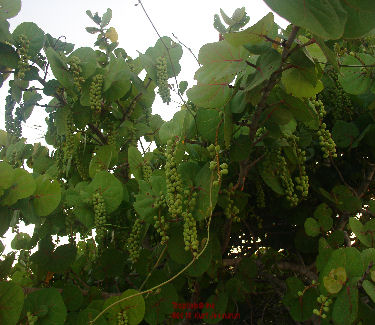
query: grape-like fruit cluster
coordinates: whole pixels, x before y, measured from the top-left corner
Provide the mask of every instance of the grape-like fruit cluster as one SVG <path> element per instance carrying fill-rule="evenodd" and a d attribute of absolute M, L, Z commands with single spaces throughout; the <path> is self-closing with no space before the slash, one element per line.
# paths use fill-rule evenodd
<path fill-rule="evenodd" d="M 177 171 L 177 166 L 175 156 L 176 146 L 176 142 L 172 140 L 168 140 L 167 145 L 166 155 L 167 161 L 165 165 L 166 181 L 167 188 L 166 201 L 168 206 L 169 212 L 173 218 L 177 218 L 177 216 L 181 214 L 183 210 L 182 207 L 182 202 L 183 198 L 182 193 L 182 181 Z"/>
<path fill-rule="evenodd" d="M 337 156 L 336 149 L 336 145 L 332 138 L 331 132 L 325 128 L 327 127 L 325 123 L 321 123 L 320 126 L 319 131 L 318 129 L 317 134 L 319 138 L 319 143 L 321 147 L 321 149 L 323 153 L 323 158 L 327 158 L 331 156 L 331 157 L 336 158 Z M 315 108 L 321 119 L 325 116 L 326 113 L 323 102 L 320 100 L 310 100 L 310 101 L 313 105 Z"/>
<path fill-rule="evenodd" d="M 90 98 L 90 106 L 93 112 L 99 113 L 101 112 L 102 104 L 102 91 L 104 79 L 103 75 L 99 74 L 93 78 L 93 79 L 91 83 L 89 92 Z"/>
<path fill-rule="evenodd" d="M 290 202 L 291 206 L 296 206 L 298 203 L 298 198 L 295 192 L 294 191 L 294 184 L 290 175 L 285 158 L 281 155 L 281 151 L 279 151 L 278 158 L 278 171 L 280 179 L 285 191 L 287 200 Z"/>
<path fill-rule="evenodd" d="M 224 190 L 223 189 L 223 193 L 227 195 L 227 205 L 225 209 L 224 208 L 224 213 L 227 219 L 231 219 L 235 222 L 240 222 L 239 213 L 240 212 L 237 206 L 236 206 L 232 197 L 234 195 L 234 191 L 232 190 L 233 186 L 233 184 L 230 184 L 228 189 Z"/>
<path fill-rule="evenodd" d="M 67 116 L 66 119 L 67 130 L 66 135 L 66 145 L 65 156 L 65 160 L 68 160 L 72 158 L 73 156 L 75 144 L 74 139 L 74 123 L 73 116 L 71 111 L 69 111 Z"/>
<path fill-rule="evenodd" d="M 127 313 L 125 310 L 123 311 L 118 312 L 117 317 L 117 325 L 128 325 L 128 318 Z"/>
<path fill-rule="evenodd" d="M 264 208 L 265 206 L 265 195 L 262 184 L 260 180 L 257 180 L 255 185 L 256 187 L 256 203 L 258 208 Z"/>
<path fill-rule="evenodd" d="M 190 189 L 183 192 L 188 199 L 184 202 L 185 207 L 186 207 L 182 213 L 182 216 L 184 220 L 184 226 L 183 235 L 184 239 L 185 249 L 187 251 L 191 250 L 194 256 L 197 256 L 197 252 L 199 244 L 197 233 L 197 227 L 195 218 L 193 216 L 193 212 L 195 208 L 197 200 L 198 192 L 195 191 L 191 193 Z"/>
<path fill-rule="evenodd" d="M 319 138 L 319 143 L 321 147 L 321 149 L 323 153 L 323 158 L 327 158 L 331 156 L 334 158 L 338 157 L 337 156 L 336 149 L 336 145 L 332 138 L 330 131 L 326 129 L 326 124 L 322 123 L 319 130 L 318 130 L 317 134 Z"/>
<path fill-rule="evenodd" d="M 318 316 L 324 319 L 327 317 L 327 314 L 325 313 L 329 312 L 329 307 L 332 303 L 332 299 L 328 299 L 326 296 L 322 295 L 319 295 L 321 296 L 317 297 L 317 302 L 321 305 L 320 308 L 321 309 L 315 309 L 313 310 L 313 314 Z"/>
<path fill-rule="evenodd" d="M 95 214 L 95 220 L 94 218 L 95 223 L 96 233 L 96 241 L 101 244 L 104 240 L 106 236 L 106 231 L 105 226 L 107 218 L 106 217 L 106 212 L 104 200 L 101 194 L 97 191 L 93 194 L 92 202 L 93 201 L 94 210 Z"/>
<path fill-rule="evenodd" d="M 163 216 L 154 216 L 154 226 L 157 232 L 160 235 L 161 239 L 161 245 L 162 245 L 166 244 L 169 239 L 169 236 L 167 235 L 167 231 L 169 227 L 169 226 L 165 219 L 167 219 Z"/>
<path fill-rule="evenodd" d="M 30 312 L 27 312 L 27 319 L 28 325 L 35 325 L 36 321 L 37 323 L 38 317 L 39 316 L 34 315 Z"/>
<path fill-rule="evenodd" d="M 299 166 L 299 169 L 300 175 L 295 177 L 296 189 L 297 190 L 301 193 L 302 197 L 306 197 L 308 196 L 309 182 L 309 178 L 306 173 L 305 160 L 306 162 L 306 152 L 303 150 L 297 147 L 296 150 L 297 157 Z"/>
<path fill-rule="evenodd" d="M 323 100 L 326 106 L 330 108 L 329 110 L 335 120 L 351 120 L 354 113 L 353 103 L 348 95 L 344 90 L 338 80 L 338 74 L 332 70 L 328 70 L 327 73 L 333 81 L 333 87 L 327 87 L 319 94 L 319 98 Z"/>
<path fill-rule="evenodd" d="M 168 104 L 171 100 L 170 91 L 168 83 L 167 62 L 166 58 L 164 57 L 158 57 L 156 60 L 156 70 L 157 78 L 156 83 L 159 88 L 158 91 L 163 101 L 163 102 Z"/>
<path fill-rule="evenodd" d="M 148 161 L 144 161 L 143 165 L 142 166 L 143 179 L 148 182 L 148 180 L 149 182 L 152 175 L 152 169 L 149 162 Z"/>
<path fill-rule="evenodd" d="M 210 163 L 209 167 L 213 172 L 216 168 L 217 169 L 218 179 L 214 181 L 213 180 L 213 185 L 216 186 L 220 185 L 221 180 L 221 176 L 224 175 L 228 174 L 228 165 L 225 163 L 219 165 L 219 154 L 221 149 L 219 145 L 210 144 L 207 148 L 208 151 L 210 155 L 213 159 Z"/>
<path fill-rule="evenodd" d="M 85 80 L 82 75 L 82 69 L 80 65 L 81 62 L 79 58 L 75 56 L 72 56 L 69 61 L 70 66 L 70 70 L 71 70 L 73 74 L 74 84 L 78 90 L 80 92 L 81 92 L 82 86 Z"/>
<path fill-rule="evenodd" d="M 142 229 L 142 225 L 143 223 L 141 219 L 137 218 L 134 223 L 133 227 L 127 242 L 127 249 L 129 253 L 130 257 L 130 259 L 133 264 L 136 263 L 140 255 L 140 250 L 141 246 L 140 245 L 140 240 Z"/>
<path fill-rule="evenodd" d="M 18 67 L 18 72 L 17 77 L 20 79 L 24 79 L 25 75 L 26 72 L 30 69 L 28 61 L 30 60 L 30 56 L 28 55 L 30 42 L 27 37 L 27 36 L 23 34 L 19 36 L 18 41 L 17 52 L 19 56 Z"/>
<path fill-rule="evenodd" d="M 22 108 L 19 106 L 18 106 L 15 111 L 15 115 L 13 127 L 13 132 L 14 136 L 18 139 L 22 137 L 22 122 L 23 118 L 22 113 Z"/>

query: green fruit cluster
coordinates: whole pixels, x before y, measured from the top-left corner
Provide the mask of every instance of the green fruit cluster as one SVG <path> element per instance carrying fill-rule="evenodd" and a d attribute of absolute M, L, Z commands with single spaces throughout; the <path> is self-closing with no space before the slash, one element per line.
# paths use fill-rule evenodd
<path fill-rule="evenodd" d="M 141 219 L 137 218 L 134 223 L 132 229 L 132 230 L 127 241 L 127 251 L 128 249 L 130 259 L 133 264 L 136 263 L 139 257 L 141 248 L 140 243 L 140 239 L 142 231 L 142 226 L 143 222 Z"/>
<path fill-rule="evenodd" d="M 184 239 L 185 249 L 187 251 L 191 250 L 194 256 L 197 256 L 197 252 L 199 244 L 197 233 L 197 228 L 196 221 L 193 215 L 193 212 L 195 208 L 197 200 L 198 192 L 192 192 L 192 194 L 190 190 L 185 190 L 184 193 L 186 198 L 187 198 L 184 202 L 185 210 L 181 213 L 184 220 L 184 226 L 183 235 Z"/>
<path fill-rule="evenodd" d="M 321 147 L 321 149 L 323 153 L 323 158 L 327 158 L 331 157 L 336 158 L 337 156 L 336 149 L 336 145 L 332 138 L 330 131 L 326 129 L 326 124 L 322 123 L 319 130 L 318 130 L 317 134 L 319 138 L 319 143 Z"/>
<path fill-rule="evenodd" d="M 351 120 L 354 113 L 354 109 L 353 104 L 348 94 L 344 90 L 338 80 L 338 73 L 331 69 L 327 71 L 328 76 L 332 79 L 333 83 L 333 87 L 327 87 L 318 95 L 330 109 L 330 112 L 335 120 Z"/>
<path fill-rule="evenodd" d="M 323 158 L 327 158 L 331 157 L 335 158 L 337 157 L 336 150 L 336 145 L 333 140 L 330 131 L 325 128 L 327 127 L 325 123 L 321 123 L 319 130 L 317 132 L 318 137 L 320 146 L 323 153 Z M 326 114 L 326 113 L 323 102 L 320 100 L 310 99 L 311 104 L 313 105 L 319 116 L 321 121 Z"/>
<path fill-rule="evenodd" d="M 125 310 L 123 311 L 118 312 L 117 317 L 117 325 L 128 325 L 128 318 L 127 313 Z"/>
<path fill-rule="evenodd" d="M 74 151 L 75 147 L 74 134 L 75 129 L 74 128 L 74 122 L 72 112 L 69 110 L 68 114 L 66 118 L 67 131 L 66 134 L 66 143 L 65 156 L 65 160 L 70 160 L 73 156 Z"/>
<path fill-rule="evenodd" d="M 183 210 L 182 203 L 183 199 L 182 192 L 182 181 L 177 171 L 177 167 L 175 155 L 176 153 L 176 141 L 168 140 L 167 145 L 166 155 L 167 161 L 165 165 L 166 182 L 167 188 L 166 200 L 168 207 L 169 212 L 172 218 L 177 218 L 177 216 L 181 214 Z"/>
<path fill-rule="evenodd" d="M 161 245 L 165 245 L 168 241 L 169 240 L 169 236 L 167 235 L 167 231 L 169 227 L 169 226 L 165 219 L 167 219 L 163 216 L 154 216 L 154 226 L 158 234 L 160 235 L 161 239 Z"/>
<path fill-rule="evenodd" d="M 289 171 L 286 160 L 281 153 L 281 149 L 280 148 L 274 149 L 269 152 L 267 156 L 266 163 L 266 169 L 272 170 L 276 168 L 276 173 L 279 177 L 283 188 L 286 194 L 286 197 L 289 202 L 291 206 L 296 206 L 298 203 L 298 198 L 294 190 L 294 184 Z"/>
<path fill-rule="evenodd" d="M 234 200 L 232 197 L 234 195 L 234 191 L 232 190 L 233 186 L 233 184 L 230 184 L 228 189 L 224 189 L 223 192 L 227 197 L 227 205 L 224 210 L 224 215 L 225 215 L 227 219 L 231 219 L 235 222 L 240 222 L 239 212 L 240 212 L 237 206 L 235 205 Z"/>
<path fill-rule="evenodd" d="M 143 179 L 148 182 L 150 181 L 152 174 L 152 169 L 149 162 L 147 161 L 145 161 L 142 166 Z"/>
<path fill-rule="evenodd" d="M 90 100 L 90 106 L 93 112 L 100 113 L 102 108 L 102 91 L 104 79 L 103 75 L 99 74 L 95 76 L 94 77 L 91 83 L 89 92 Z"/>
<path fill-rule="evenodd" d="M 18 106 L 15 111 L 15 115 L 13 127 L 13 133 L 16 138 L 19 139 L 22 137 L 22 123 L 23 119 L 22 112 L 22 108 L 19 106 Z"/>
<path fill-rule="evenodd" d="M 300 175 L 295 177 L 296 189 L 297 190 L 301 193 L 302 197 L 306 197 L 308 196 L 309 184 L 309 178 L 307 174 L 306 173 L 305 160 L 306 162 L 306 152 L 303 150 L 297 147 L 296 149 L 296 153 L 298 162 L 299 171 Z"/>
<path fill-rule="evenodd" d="M 327 317 L 327 313 L 326 315 L 325 313 L 329 312 L 329 307 L 332 303 L 332 299 L 328 299 L 326 296 L 322 295 L 321 295 L 317 298 L 317 302 L 321 305 L 320 309 L 315 309 L 313 310 L 313 314 L 318 316 L 324 319 Z"/>
<path fill-rule="evenodd" d="M 75 222 L 75 217 L 72 211 L 64 211 L 65 219 L 65 223 L 66 233 L 69 237 L 69 242 L 72 243 L 75 241 L 75 237 L 74 234 L 73 229 Z"/>
<path fill-rule="evenodd" d="M 70 70 L 71 70 L 73 74 L 74 84 L 80 93 L 82 89 L 82 85 L 85 81 L 85 80 L 82 75 L 82 69 L 80 65 L 81 61 L 78 57 L 74 56 L 72 56 L 69 61 L 70 66 Z"/>
<path fill-rule="evenodd" d="M 17 48 L 17 52 L 19 56 L 18 67 L 18 72 L 17 76 L 20 80 L 25 78 L 25 73 L 30 69 L 28 61 L 32 58 L 28 55 L 30 42 L 27 37 L 27 36 L 23 34 L 19 36 L 18 41 Z"/>
<path fill-rule="evenodd" d="M 94 219 L 96 231 L 96 241 L 101 244 L 104 240 L 106 236 L 106 231 L 105 226 L 107 218 L 106 217 L 106 212 L 104 200 L 101 194 L 98 191 L 93 194 L 92 200 L 94 208 L 95 217 Z"/>
<path fill-rule="evenodd" d="M 163 101 L 163 102 L 168 104 L 171 100 L 170 91 L 168 83 L 167 62 L 166 58 L 164 57 L 158 57 L 156 60 L 156 72 L 157 78 L 156 83 L 158 87 L 158 92 L 161 97 Z"/>

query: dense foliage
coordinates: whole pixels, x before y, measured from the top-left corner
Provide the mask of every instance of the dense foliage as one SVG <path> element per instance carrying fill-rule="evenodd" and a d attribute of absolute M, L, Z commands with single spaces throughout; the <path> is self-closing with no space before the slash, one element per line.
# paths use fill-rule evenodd
<path fill-rule="evenodd" d="M 143 54 L 133 59 L 119 45 L 117 31 L 109 25 L 112 15 L 110 8 L 103 16 L 86 11 L 95 27 L 86 27 L 89 33 L 98 36 L 93 48 L 85 47 L 74 49 L 74 45 L 55 38 L 31 22 L 23 22 L 10 33 L 8 19 L 16 15 L 22 6 L 20 0 L 0 0 L 0 84 L 9 79 L 9 93 L 5 101 L 6 130 L 0 130 L 0 236 L 10 228 L 16 233 L 11 245 L 14 250 L 0 259 L 0 324 L 175 324 L 184 319 L 185 323 L 308 324 L 372 324 L 375 317 L 374 177 L 375 167 L 375 80 L 374 76 L 375 58 L 375 5 L 372 0 L 264 0 L 272 9 L 292 23 L 285 30 L 276 25 L 272 12 L 248 28 L 249 18 L 244 8 L 237 9 L 231 17 L 222 12 L 214 17 L 214 26 L 220 34 L 219 41 L 204 45 L 199 52 L 199 68 L 195 75 L 197 84 L 188 89 L 185 81 L 177 83 L 183 48 L 168 37 L 162 37 Z M 22 136 L 22 127 L 36 106 L 48 112 L 45 140 L 50 147 L 27 143 Z M 183 103 L 172 119 L 166 123 L 150 110 L 157 94 L 170 106 L 177 95 Z M 35 225 L 33 236 L 19 231 L 19 221 Z M 68 235 L 69 243 L 62 245 L 52 238 Z M 140 147 L 141 140 L 153 144 L 153 151 Z M 51 100 L 47 106 L 38 103 L 48 96 Z M 139 78 L 141 71 L 147 71 L 144 79 Z"/>

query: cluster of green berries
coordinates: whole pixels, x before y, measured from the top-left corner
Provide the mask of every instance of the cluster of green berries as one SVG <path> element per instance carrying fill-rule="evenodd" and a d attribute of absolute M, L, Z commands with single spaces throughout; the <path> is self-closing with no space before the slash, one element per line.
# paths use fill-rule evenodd
<path fill-rule="evenodd" d="M 338 80 L 338 73 L 330 69 L 327 73 L 333 81 L 334 87 L 326 87 L 319 95 L 320 98 L 323 99 L 326 106 L 330 108 L 330 112 L 331 112 L 334 119 L 339 120 L 341 119 L 346 120 L 351 120 L 353 115 L 354 111 L 353 105 L 351 100 L 347 93 L 345 92 Z"/>
<path fill-rule="evenodd" d="M 217 168 L 219 159 L 218 156 L 221 150 L 220 145 L 218 145 L 210 144 L 207 148 L 208 151 L 210 155 L 213 160 L 211 161 L 209 166 L 210 170 L 214 171 L 216 168 L 218 172 L 218 179 L 213 182 L 213 186 L 218 186 L 221 181 L 221 176 L 224 175 L 228 174 L 228 165 L 225 163 L 219 165 L 219 168 Z"/>
<path fill-rule="evenodd" d="M 278 174 L 285 192 L 286 193 L 286 197 L 289 202 L 291 206 L 296 206 L 298 203 L 298 198 L 294 190 L 294 184 L 291 177 L 287 164 L 286 159 L 282 156 L 280 148 L 276 153 L 276 161 L 278 170 Z"/>
<path fill-rule="evenodd" d="M 331 156 L 335 158 L 337 157 L 336 150 L 336 146 L 332 138 L 331 132 L 325 128 L 327 127 L 325 123 L 321 123 L 320 128 L 317 132 L 317 134 L 319 138 L 319 143 L 321 147 L 321 149 L 323 153 L 323 158 L 327 158 Z M 320 100 L 312 100 L 310 99 L 311 104 L 313 105 L 319 116 L 321 121 L 326 114 L 326 113 L 323 102 Z"/>
<path fill-rule="evenodd" d="M 18 72 L 17 77 L 20 79 L 24 79 L 25 75 L 26 72 L 30 69 L 28 61 L 30 60 L 30 56 L 28 55 L 30 43 L 26 35 L 23 34 L 19 36 L 18 41 L 17 52 L 19 56 L 18 67 Z"/>
<path fill-rule="evenodd" d="M 296 152 L 299 168 L 300 175 L 295 177 L 296 189 L 297 190 L 301 193 L 302 197 L 306 197 L 308 196 L 309 184 L 309 178 L 306 172 L 305 161 L 306 163 L 306 152 L 298 147 L 296 147 Z"/>
<path fill-rule="evenodd" d="M 102 91 L 104 79 L 103 75 L 99 74 L 93 78 L 93 79 L 91 83 L 89 92 L 90 100 L 90 106 L 93 112 L 99 113 L 101 112 L 102 104 Z"/>
<path fill-rule="evenodd" d="M 161 239 L 161 245 L 165 245 L 168 241 L 169 240 L 169 236 L 167 235 L 167 231 L 169 227 L 168 223 L 166 221 L 164 216 L 154 216 L 154 226 L 158 234 L 160 235 Z"/>
<path fill-rule="evenodd" d="M 38 317 L 39 316 L 34 315 L 30 312 L 27 312 L 27 319 L 28 325 L 35 325 L 36 321 L 37 323 Z"/>
<path fill-rule="evenodd" d="M 80 65 L 81 62 L 79 58 L 75 56 L 72 56 L 69 61 L 70 66 L 70 70 L 71 70 L 73 74 L 74 84 L 78 90 L 81 93 L 82 85 L 85 81 L 85 80 L 82 75 L 82 69 Z"/>
<path fill-rule="evenodd" d="M 266 132 L 266 128 L 264 127 L 260 127 L 262 128 L 258 128 L 255 135 L 255 139 L 259 138 Z"/>
<path fill-rule="evenodd" d="M 73 229 L 75 222 L 75 218 L 72 212 L 70 211 L 64 213 L 65 217 L 65 222 L 66 232 L 68 235 L 70 244 L 75 242 L 75 236 L 73 230 Z"/>
<path fill-rule="evenodd" d="M 184 239 L 185 249 L 187 251 L 191 250 L 194 256 L 197 256 L 197 252 L 199 244 L 197 233 L 197 228 L 196 221 L 193 215 L 193 212 L 195 208 L 197 200 L 198 192 L 191 192 L 190 190 L 186 189 L 184 192 L 185 197 L 187 198 L 184 203 L 186 207 L 182 213 L 182 216 L 184 220 L 184 226 L 183 235 Z"/>
<path fill-rule="evenodd" d="M 65 156 L 65 160 L 67 160 L 73 157 L 73 155 L 75 147 L 75 143 L 74 138 L 75 138 L 74 133 L 74 124 L 73 115 L 71 111 L 69 111 L 67 116 L 66 119 L 67 132 L 66 133 L 66 145 Z"/>
<path fill-rule="evenodd" d="M 175 157 L 176 149 L 176 142 L 172 140 L 168 140 L 167 145 L 166 155 L 167 161 L 165 166 L 166 180 L 167 189 L 166 200 L 168 206 L 169 212 L 174 219 L 183 212 L 182 203 L 183 198 L 182 193 L 182 181 L 180 176 L 177 171 L 177 166 Z"/>
<path fill-rule="evenodd" d="M 141 219 L 137 218 L 134 223 L 132 229 L 132 230 L 127 241 L 127 249 L 129 253 L 130 259 L 133 264 L 136 263 L 140 255 L 140 248 L 141 248 L 140 244 L 140 240 L 142 229 L 142 225 L 143 223 Z"/>
<path fill-rule="evenodd" d="M 93 203 L 95 215 L 95 220 L 94 218 L 95 223 L 96 233 L 96 241 L 101 244 L 104 240 L 106 236 L 106 231 L 105 227 L 106 221 L 106 212 L 104 200 L 101 194 L 97 191 L 93 195 L 92 201 Z"/>
<path fill-rule="evenodd" d="M 158 57 L 156 60 L 156 72 L 157 78 L 156 83 L 159 89 L 158 90 L 159 94 L 162 98 L 163 102 L 168 104 L 171 100 L 170 91 L 168 83 L 167 62 L 166 58 L 164 57 Z"/>
<path fill-rule="evenodd" d="M 149 182 L 152 175 L 152 169 L 149 162 L 148 161 L 144 161 L 143 165 L 142 166 L 143 179 L 148 182 Z"/>
<path fill-rule="evenodd" d="M 258 208 L 264 208 L 265 206 L 265 195 L 261 181 L 259 179 L 257 180 L 256 181 L 256 185 L 255 183 L 256 189 L 256 203 Z"/>
<path fill-rule="evenodd" d="M 13 133 L 16 138 L 19 139 L 22 137 L 22 123 L 23 119 L 22 112 L 22 108 L 19 106 L 18 106 L 15 111 L 15 115 L 13 127 Z"/>
<path fill-rule="evenodd" d="M 334 158 L 338 157 L 337 156 L 336 149 L 336 145 L 332 138 L 330 131 L 326 129 L 326 124 L 322 123 L 319 130 L 318 130 L 317 134 L 319 138 L 319 143 L 321 147 L 321 149 L 323 153 L 323 158 L 327 158 L 331 156 Z"/>
<path fill-rule="evenodd" d="M 117 325 L 128 325 L 128 318 L 127 313 L 125 310 L 123 311 L 118 312 L 117 317 Z"/>
<path fill-rule="evenodd" d="M 233 186 L 233 184 L 230 184 L 228 189 L 227 189 L 223 191 L 227 196 L 227 205 L 225 209 L 224 208 L 224 213 L 227 219 L 231 219 L 235 222 L 240 222 L 239 212 L 240 212 L 238 207 L 235 205 L 234 200 L 232 197 L 234 195 L 234 191 L 232 190 Z"/>
<path fill-rule="evenodd" d="M 329 312 L 329 307 L 332 303 L 332 299 L 328 299 L 326 296 L 322 295 L 321 294 L 318 298 L 317 296 L 317 302 L 321 305 L 319 310 L 314 308 L 313 313 L 314 314 L 324 319 L 327 317 L 327 313 L 326 315 L 325 313 Z"/>
<path fill-rule="evenodd" d="M 60 178 L 64 173 L 64 152 L 62 148 L 62 141 L 61 136 L 57 136 L 56 141 L 56 145 L 57 149 L 54 154 L 54 158 L 55 158 L 57 162 L 57 167 Z"/>

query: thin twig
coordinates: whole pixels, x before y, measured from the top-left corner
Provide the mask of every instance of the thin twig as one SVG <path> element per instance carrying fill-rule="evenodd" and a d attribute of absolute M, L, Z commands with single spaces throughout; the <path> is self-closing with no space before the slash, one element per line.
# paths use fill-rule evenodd
<path fill-rule="evenodd" d="M 186 48 L 193 56 L 197 62 L 200 67 L 202 65 L 200 64 L 198 59 L 191 49 L 191 48 L 188 47 L 177 38 L 174 33 L 172 33 L 173 37 L 177 40 L 177 42 Z"/>

